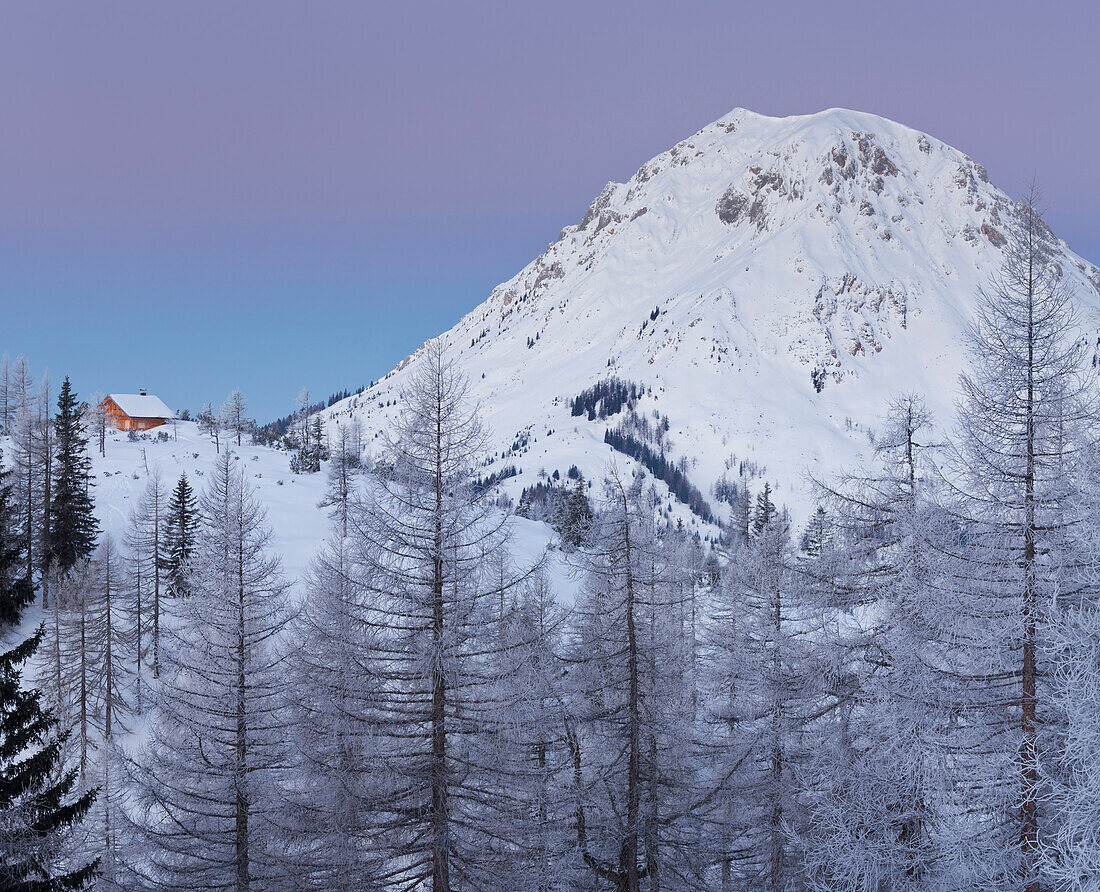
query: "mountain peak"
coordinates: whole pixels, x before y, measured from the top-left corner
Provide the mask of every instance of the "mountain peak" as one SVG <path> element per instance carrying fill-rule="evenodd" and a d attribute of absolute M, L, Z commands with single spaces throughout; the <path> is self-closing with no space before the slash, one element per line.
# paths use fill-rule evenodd
<path fill-rule="evenodd" d="M 865 448 L 889 397 L 899 391 L 921 390 L 946 424 L 963 356 L 961 341 L 975 292 L 998 266 L 1013 203 L 968 156 L 929 136 L 875 115 L 840 108 L 782 119 L 737 108 L 645 164 L 625 183 L 608 183 L 576 225 L 565 226 L 556 242 L 440 338 L 450 356 L 466 372 L 494 437 L 487 473 L 518 472 L 506 485 L 516 493 L 543 472 L 564 471 L 575 464 L 589 477 L 599 477 L 609 461 L 631 462 L 606 442 L 607 430 L 627 424 L 635 440 L 677 467 L 712 504 L 717 481 L 733 479 L 750 489 L 766 479 L 782 484 L 781 497 L 798 507 L 809 502 L 801 483 L 806 467 L 821 475 L 854 461 Z M 415 354 L 363 396 L 334 406 L 329 415 L 358 414 L 376 434 L 393 421 L 396 398 Z M 578 395 L 610 377 L 634 383 L 641 394 L 629 416 L 578 418 L 570 413 Z M 1081 299 L 1091 326 L 1098 304 L 1100 272 L 1061 245 L 1060 268 Z"/>

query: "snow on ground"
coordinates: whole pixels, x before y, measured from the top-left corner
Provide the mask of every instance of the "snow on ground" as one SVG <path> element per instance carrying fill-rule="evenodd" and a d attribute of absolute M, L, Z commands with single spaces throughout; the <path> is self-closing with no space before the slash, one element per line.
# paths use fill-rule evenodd
<path fill-rule="evenodd" d="M 108 431 L 105 456 L 100 457 L 96 441 L 89 444 L 94 482 L 93 496 L 102 531 L 122 545 L 130 516 L 154 474 L 159 473 L 168 496 L 182 473 L 187 475 L 199 499 L 218 453 L 212 440 L 199 432 L 193 422 L 180 422 L 160 427 L 133 441 L 122 432 Z M 298 476 L 289 471 L 289 453 L 244 442 L 239 448 L 234 441 L 228 447 L 245 470 L 246 477 L 265 509 L 272 532 L 271 550 L 281 558 L 283 573 L 297 596 L 301 594 L 301 580 L 330 531 L 327 509 L 318 507 L 325 489 L 325 473 Z M 555 548 L 553 531 L 545 524 L 516 517 L 509 520 L 512 556 L 518 567 L 528 567 L 546 555 L 546 572 L 559 596 L 571 601 L 579 579 L 565 556 Z M 0 438 L 6 461 L 11 453 L 6 439 Z M 168 440 L 159 439 L 158 432 L 166 433 Z M 228 448 L 223 438 L 221 450 Z"/>
<path fill-rule="evenodd" d="M 131 512 L 138 503 L 153 474 L 158 472 L 169 495 L 181 474 L 186 474 L 200 499 L 217 453 L 212 439 L 200 433 L 193 422 L 180 422 L 158 428 L 133 441 L 124 433 L 109 431 L 104 458 L 99 455 L 96 442 L 90 443 L 95 484 L 93 495 L 103 531 L 122 543 Z M 316 507 L 324 492 L 325 474 L 297 475 L 290 473 L 288 453 L 243 442 L 239 448 L 234 440 L 228 447 L 223 438 L 221 449 L 229 448 L 244 467 L 246 477 L 264 506 L 273 532 L 272 549 L 280 555 L 287 580 L 298 581 L 328 533 L 327 510 Z M 158 439 L 158 432 L 167 433 L 168 441 Z"/>

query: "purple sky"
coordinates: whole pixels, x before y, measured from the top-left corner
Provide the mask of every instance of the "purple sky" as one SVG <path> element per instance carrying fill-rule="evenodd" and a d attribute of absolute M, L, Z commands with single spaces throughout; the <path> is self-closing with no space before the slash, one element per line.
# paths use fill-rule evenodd
<path fill-rule="evenodd" d="M 36 369 L 72 374 L 79 390 L 153 388 L 172 405 L 194 407 L 240 385 L 263 419 L 287 411 L 302 383 L 321 394 L 378 377 L 427 337 L 445 329 L 579 217 L 605 181 L 626 179 L 643 162 L 737 105 L 780 116 L 840 105 L 878 113 L 931 133 L 981 160 L 997 184 L 1013 193 L 1035 174 L 1043 184 L 1054 229 L 1087 258 L 1100 261 L 1100 15 L 1094 2 L 979 2 L 535 3 L 197 2 L 35 2 L 0 12 L 0 350 L 27 353 Z"/>

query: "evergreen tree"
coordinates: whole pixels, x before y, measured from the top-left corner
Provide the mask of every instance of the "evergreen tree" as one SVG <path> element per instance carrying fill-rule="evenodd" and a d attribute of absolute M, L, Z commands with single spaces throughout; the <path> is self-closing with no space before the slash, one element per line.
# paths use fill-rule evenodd
<path fill-rule="evenodd" d="M 803 553 L 810 557 L 818 557 L 829 547 L 832 535 L 830 518 L 826 509 L 822 506 L 818 506 L 807 525 L 800 542 L 800 547 Z"/>
<path fill-rule="evenodd" d="M 556 526 L 561 535 L 563 543 L 575 548 L 581 546 L 586 540 L 593 526 L 594 514 L 586 492 L 586 484 L 582 475 L 578 474 L 572 488 L 561 501 L 556 520 Z"/>
<path fill-rule="evenodd" d="M 83 424 L 83 415 L 67 376 L 63 382 L 57 403 L 58 411 L 54 422 L 57 451 L 49 516 L 49 563 L 63 576 L 69 573 L 79 560 L 89 558 L 94 551 L 98 529 L 90 493 L 90 459 L 87 452 L 87 439 Z"/>
<path fill-rule="evenodd" d="M 186 596 L 188 572 L 194 551 L 199 519 L 197 502 L 187 476 L 183 473 L 177 482 L 169 502 L 165 533 L 167 546 L 164 567 L 168 591 L 175 596 Z"/>
<path fill-rule="evenodd" d="M 777 509 L 772 499 L 772 490 L 769 482 L 765 482 L 763 490 L 758 494 L 751 524 L 753 533 L 758 537 L 762 536 L 767 529 L 771 525 L 777 514 Z"/>
<path fill-rule="evenodd" d="M 32 656 L 41 638 L 41 629 L 36 634 L 0 654 L 0 848 L 0 888 L 14 892 L 39 892 L 82 889 L 92 880 L 97 864 L 83 862 L 72 853 L 72 834 L 96 798 L 94 790 L 75 796 L 77 770 L 64 771 L 61 762 L 66 735 L 58 732 L 55 716 L 41 708 L 37 692 L 23 689 L 20 667 Z M 25 571 L 21 546 L 15 532 L 9 502 L 10 489 L 0 472 L 0 631 L 7 637 L 34 593 Z"/>

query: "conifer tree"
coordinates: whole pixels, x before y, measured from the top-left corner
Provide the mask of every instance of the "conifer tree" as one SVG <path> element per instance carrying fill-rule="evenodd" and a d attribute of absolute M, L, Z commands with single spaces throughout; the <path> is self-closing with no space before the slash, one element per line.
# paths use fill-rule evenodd
<path fill-rule="evenodd" d="M 385 760 L 382 730 L 374 720 L 384 691 L 370 658 L 380 642 L 379 630 L 371 624 L 368 592 L 350 542 L 335 529 L 335 534 L 315 559 L 307 578 L 308 597 L 293 627 L 294 641 L 288 668 L 291 684 L 288 771 L 283 773 L 281 822 L 283 843 L 301 888 L 321 892 L 349 892 L 373 888 L 384 867 L 377 855 L 374 839 L 380 806 L 393 788 Z"/>
<path fill-rule="evenodd" d="M 87 453 L 87 437 L 84 430 L 83 415 L 67 376 L 63 382 L 57 401 L 58 411 L 54 423 L 57 451 L 49 515 L 49 564 L 62 576 L 67 575 L 80 560 L 89 558 L 94 551 L 98 529 L 91 496 L 90 459 Z"/>
<path fill-rule="evenodd" d="M 979 296 L 970 339 L 972 370 L 961 378 L 962 398 L 947 471 L 956 491 L 951 506 L 965 534 L 949 556 L 957 562 L 954 595 L 959 612 L 968 615 L 970 636 L 964 703 L 970 737 L 960 743 L 965 754 L 956 782 L 970 835 L 958 861 L 971 866 L 980 882 L 1018 883 L 1025 892 L 1038 892 L 1042 881 L 1041 849 L 1055 829 L 1054 817 L 1039 806 L 1049 792 L 1043 788 L 1041 764 L 1056 749 L 1062 732 L 1050 707 L 1050 671 L 1043 665 L 1052 609 L 1076 593 L 1067 583 L 1076 558 L 1066 547 L 1067 534 L 1082 521 L 1070 497 L 1081 476 L 1082 458 L 1096 448 L 1097 399 L 1088 378 L 1070 292 L 1056 257 L 1057 246 L 1039 211 L 1035 190 L 1013 208 L 1002 268 Z M 976 804 L 982 809 L 982 821 L 972 820 Z"/>
<path fill-rule="evenodd" d="M 174 619 L 164 630 L 170 637 L 164 651 L 166 671 L 157 691 L 146 743 L 128 764 L 127 778 L 132 797 L 126 814 L 135 835 L 127 867 L 146 882 L 160 888 L 247 892 L 252 888 L 272 888 L 283 870 L 275 846 L 275 780 L 283 754 L 285 680 L 273 640 L 289 620 L 278 559 L 269 554 L 270 533 L 263 511 L 231 452 L 220 454 L 201 502 L 202 520 L 188 597 L 167 602 Z"/>
<path fill-rule="evenodd" d="M 732 550 L 724 583 L 717 592 L 706 635 L 709 667 L 706 672 L 714 751 L 725 754 L 716 771 L 727 770 L 729 781 L 714 816 L 715 840 L 722 848 L 719 858 L 723 889 L 747 889 L 780 892 L 797 887 L 800 875 L 797 850 L 790 838 L 806 826 L 799 774 L 810 758 L 817 729 L 812 726 L 833 711 L 839 696 L 826 685 L 833 669 L 822 650 L 827 626 L 820 606 L 807 596 L 790 539 L 788 515 L 773 504 L 769 485 L 758 498 L 749 540 Z"/>
<path fill-rule="evenodd" d="M 105 456 L 105 444 L 109 421 L 105 405 L 105 395 L 100 391 L 96 391 L 93 395 L 88 408 L 89 428 L 95 439 L 100 456 Z"/>
<path fill-rule="evenodd" d="M 831 540 L 831 527 L 829 515 L 824 506 L 818 506 L 807 525 L 800 543 L 801 551 L 809 557 L 819 557 L 824 550 L 828 548 Z"/>
<path fill-rule="evenodd" d="M 125 730 L 125 719 L 129 709 L 128 688 L 133 669 L 125 658 L 130 642 L 121 596 L 125 576 L 122 559 L 112 539 L 106 535 L 91 560 L 83 562 L 71 575 L 66 610 L 61 614 L 63 670 L 63 685 L 70 698 L 69 710 L 75 725 L 80 774 L 85 775 L 96 755 L 115 733 Z"/>
<path fill-rule="evenodd" d="M 214 441 L 216 448 L 216 452 L 220 453 L 221 419 L 215 415 L 212 404 L 207 401 L 196 417 L 196 422 L 199 432 L 208 435 Z"/>
<path fill-rule="evenodd" d="M 0 451 L 0 629 L 8 629 L 18 624 L 23 611 L 34 599 L 34 588 L 23 559 L 23 545 L 18 533 L 18 526 L 15 506 L 13 502 L 12 472 L 5 468 L 2 449 Z"/>
<path fill-rule="evenodd" d="M 58 732 L 56 718 L 40 706 L 38 692 L 23 689 L 21 667 L 31 658 L 41 638 L 41 628 L 35 635 L 0 653 L 0 828 L 0 888 L 17 892 L 82 889 L 92 880 L 97 864 L 84 862 L 72 852 L 72 834 L 93 803 L 94 790 L 76 796 L 77 770 L 64 770 L 61 763 L 66 734 Z M 9 502 L 10 488 L 0 471 L 0 634 L 6 639 L 33 595 L 33 589 L 27 576 Z"/>
<path fill-rule="evenodd" d="M 11 362 L 8 352 L 4 351 L 0 364 L 0 436 L 9 434 L 12 418 L 12 412 L 11 391 L 9 378 Z"/>
<path fill-rule="evenodd" d="M 331 508 L 330 517 L 341 536 L 347 537 L 349 509 L 356 485 L 355 481 L 361 466 L 359 447 L 359 420 L 353 420 L 336 426 L 330 462 L 328 467 L 326 492 L 318 506 Z"/>
<path fill-rule="evenodd" d="M 167 589 L 173 596 L 186 596 L 188 573 L 194 551 L 199 519 L 197 503 L 187 476 L 182 474 L 174 487 L 169 504 L 165 527 L 166 543 L 164 569 Z"/>
<path fill-rule="evenodd" d="M 502 589 L 511 589 L 519 580 L 501 580 L 492 572 L 493 558 L 505 545 L 504 520 L 474 485 L 473 471 L 483 442 L 481 426 L 466 400 L 466 382 L 433 341 L 418 359 L 411 385 L 400 400 L 405 409 L 387 449 L 386 472 L 379 475 L 353 520 L 353 540 L 370 611 L 366 620 L 382 641 L 369 655 L 371 674 L 380 688 L 374 720 L 394 787 L 376 810 L 375 852 L 388 864 L 378 877 L 381 887 L 396 890 L 422 887 L 436 892 L 489 887 L 507 866 L 494 840 L 496 749 L 503 717 L 497 710 L 497 665 L 492 656 L 503 648 L 495 620 Z"/>
<path fill-rule="evenodd" d="M 833 640 L 845 638 L 853 657 L 847 664 L 849 690 L 827 738 L 801 774 L 812 803 L 808 827 L 798 840 L 810 888 L 934 888 L 951 883 L 956 871 L 941 849 L 956 830 L 945 818 L 939 779 L 947 775 L 951 749 L 949 695 L 955 683 L 948 667 L 966 663 L 966 650 L 950 644 L 961 639 L 952 608 L 942 596 L 951 569 L 941 553 L 952 532 L 936 502 L 938 494 L 931 460 L 933 422 L 920 397 L 906 395 L 892 402 L 883 432 L 876 439 L 873 466 L 862 472 L 845 475 L 836 486 L 822 485 L 835 535 L 829 558 L 805 569 L 834 601 L 849 606 L 847 632 L 832 631 Z"/>
<path fill-rule="evenodd" d="M 247 407 L 242 392 L 238 389 L 234 389 L 228 396 L 222 406 L 219 417 L 219 424 L 231 437 L 235 437 L 237 446 L 241 447 L 243 436 L 252 430 L 254 422 L 247 412 Z"/>
<path fill-rule="evenodd" d="M 586 484 L 582 475 L 578 474 L 571 489 L 561 502 L 556 520 L 557 527 L 560 531 L 562 541 L 571 547 L 578 547 L 583 544 L 592 528 L 594 520 L 593 510 L 586 493 Z"/>
<path fill-rule="evenodd" d="M 43 565 L 42 556 L 47 550 L 40 508 L 43 502 L 49 500 L 49 491 L 45 484 L 45 463 L 43 409 L 34 388 L 34 383 L 26 359 L 20 355 L 14 362 L 9 373 L 13 417 L 11 430 L 12 444 L 11 454 L 13 495 L 27 578 L 33 582 L 35 575 Z"/>
<path fill-rule="evenodd" d="M 575 614 L 568 655 L 577 688 L 569 697 L 569 743 L 573 765 L 575 849 L 591 886 L 605 883 L 624 892 L 638 892 L 657 883 L 664 889 L 699 889 L 708 860 L 706 848 L 700 842 L 704 804 L 712 799 L 711 779 L 697 773 L 699 745 L 690 683 L 684 676 L 690 666 L 690 640 L 676 619 L 682 612 L 682 590 L 671 577 L 667 559 L 653 524 L 654 501 L 642 491 L 640 478 L 627 483 L 614 476 L 608 481 L 606 510 L 602 513 L 597 538 L 586 562 L 586 587 Z"/>
<path fill-rule="evenodd" d="M 161 620 L 163 612 L 162 599 L 167 590 L 167 570 L 169 565 L 171 545 L 169 504 L 159 469 L 154 469 L 138 503 L 132 511 L 126 537 L 135 576 L 134 583 L 144 586 L 139 598 L 148 613 L 147 626 L 152 654 L 153 676 L 159 676 L 161 649 Z"/>
<path fill-rule="evenodd" d="M 755 509 L 752 516 L 751 529 L 757 537 L 762 536 L 777 515 L 777 509 L 772 499 L 772 491 L 770 483 L 766 481 L 764 487 L 757 497 Z"/>

